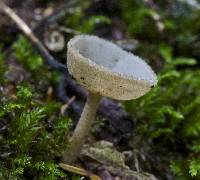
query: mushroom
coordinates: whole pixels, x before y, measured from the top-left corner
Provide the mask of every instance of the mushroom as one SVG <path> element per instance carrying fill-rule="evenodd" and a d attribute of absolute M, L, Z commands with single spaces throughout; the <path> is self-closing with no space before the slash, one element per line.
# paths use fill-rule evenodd
<path fill-rule="evenodd" d="M 156 85 L 157 79 L 155 74 L 147 63 L 140 58 L 130 53 L 123 50 L 115 44 L 95 36 L 85 35 L 77 35 L 68 42 L 67 63 L 69 72 L 79 84 L 86 88 L 89 92 L 86 104 L 74 132 L 67 150 L 63 156 L 63 161 L 69 163 L 73 163 L 76 159 L 80 151 L 86 137 L 89 131 L 97 110 L 101 97 L 104 96 L 118 100 L 128 100 L 135 99 L 147 93 L 150 89 Z"/>

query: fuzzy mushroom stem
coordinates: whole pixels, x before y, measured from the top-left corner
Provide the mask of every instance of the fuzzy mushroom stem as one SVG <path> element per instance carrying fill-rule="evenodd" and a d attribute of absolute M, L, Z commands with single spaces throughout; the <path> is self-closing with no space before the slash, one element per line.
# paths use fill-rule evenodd
<path fill-rule="evenodd" d="M 84 144 L 85 138 L 89 132 L 92 124 L 95 117 L 96 112 L 98 107 L 101 96 L 97 95 L 98 94 L 89 93 L 87 100 L 79 121 L 76 127 L 70 142 L 70 144 L 67 150 L 64 152 L 63 157 L 63 162 L 68 163 L 73 163 L 76 159 L 81 150 L 82 145 Z"/>

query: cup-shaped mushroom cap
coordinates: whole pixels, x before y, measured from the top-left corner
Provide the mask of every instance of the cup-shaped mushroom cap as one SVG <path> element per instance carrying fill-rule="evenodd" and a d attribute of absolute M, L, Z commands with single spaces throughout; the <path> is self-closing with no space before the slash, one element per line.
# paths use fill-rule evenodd
<path fill-rule="evenodd" d="M 137 98 L 143 95 L 149 91 L 157 82 L 156 76 L 148 64 L 140 58 L 132 54 L 121 49 L 121 48 L 110 42 L 95 36 L 83 35 L 78 35 L 73 38 L 68 42 L 67 63 L 68 68 L 69 72 L 77 81 L 80 84 L 90 91 L 97 94 L 115 99 L 122 100 L 128 100 Z"/>

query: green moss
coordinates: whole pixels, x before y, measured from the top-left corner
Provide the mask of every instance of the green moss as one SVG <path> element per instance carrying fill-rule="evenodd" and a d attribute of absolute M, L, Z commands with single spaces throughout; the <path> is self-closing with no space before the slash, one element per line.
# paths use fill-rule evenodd
<path fill-rule="evenodd" d="M 129 101 L 124 103 L 126 110 L 134 114 L 137 118 L 137 133 L 143 136 L 144 138 L 154 142 L 159 142 L 158 144 L 154 144 L 154 148 L 160 148 L 165 147 L 168 152 L 172 152 L 175 157 L 171 156 L 172 163 L 171 167 L 177 178 L 190 179 L 195 176 L 200 176 L 199 166 L 197 165 L 200 142 L 199 140 L 200 136 L 200 123 L 199 119 L 200 115 L 199 111 L 200 97 L 200 90 L 199 86 L 200 82 L 200 71 L 198 70 L 189 69 L 190 66 L 194 66 L 196 62 L 193 58 L 179 57 L 173 57 L 171 49 L 169 47 L 161 45 L 159 51 L 162 56 L 166 61 L 165 66 L 158 76 L 158 85 L 149 93 L 143 97 L 133 101 Z M 177 70 L 177 68 L 182 66 L 186 66 L 189 68 Z M 176 153 L 180 151 L 185 153 L 182 154 Z M 188 157 L 193 154 L 192 160 Z"/>
<path fill-rule="evenodd" d="M 24 64 L 27 69 L 31 71 L 37 71 L 43 64 L 43 60 L 39 54 L 35 52 L 32 48 L 32 45 L 30 43 L 24 36 L 20 35 L 18 38 L 18 39 L 13 45 L 13 46 L 15 53 L 16 58 L 23 64 Z"/>
<path fill-rule="evenodd" d="M 100 15 L 96 15 L 98 16 L 92 16 L 87 19 L 86 18 L 78 29 L 80 32 L 85 33 L 92 33 L 98 25 L 107 25 L 111 24 L 111 20 L 107 17 Z"/>
<path fill-rule="evenodd" d="M 58 167 L 58 165 L 56 165 L 55 158 L 61 156 L 62 151 L 66 148 L 68 140 L 66 135 L 71 125 L 70 119 L 59 114 L 61 104 L 51 101 L 50 103 L 44 102 L 37 102 L 35 99 L 35 94 L 30 87 L 24 86 L 18 86 L 17 88 L 16 95 L 17 99 L 9 99 L 5 100 L 1 106 L 0 121 L 7 117 L 12 120 L 8 123 L 9 129 L 7 133 L 2 138 L 0 149 L 2 154 L 5 156 L 3 160 L 0 165 L 1 173 L 2 177 L 9 179 L 22 179 L 27 176 L 25 172 L 30 172 L 31 176 L 34 176 L 38 179 L 55 179 L 66 176 Z M 48 124 L 47 121 L 51 121 L 51 129 Z"/>

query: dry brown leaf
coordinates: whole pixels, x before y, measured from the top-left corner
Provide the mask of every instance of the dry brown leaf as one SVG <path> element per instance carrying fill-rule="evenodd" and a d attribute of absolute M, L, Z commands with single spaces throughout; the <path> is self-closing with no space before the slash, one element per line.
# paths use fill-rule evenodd
<path fill-rule="evenodd" d="M 63 169 L 73 173 L 79 174 L 80 175 L 89 177 L 91 180 L 102 180 L 100 177 L 94 174 L 89 171 L 85 170 L 85 169 L 70 165 L 61 163 L 59 163 L 59 166 Z"/>

